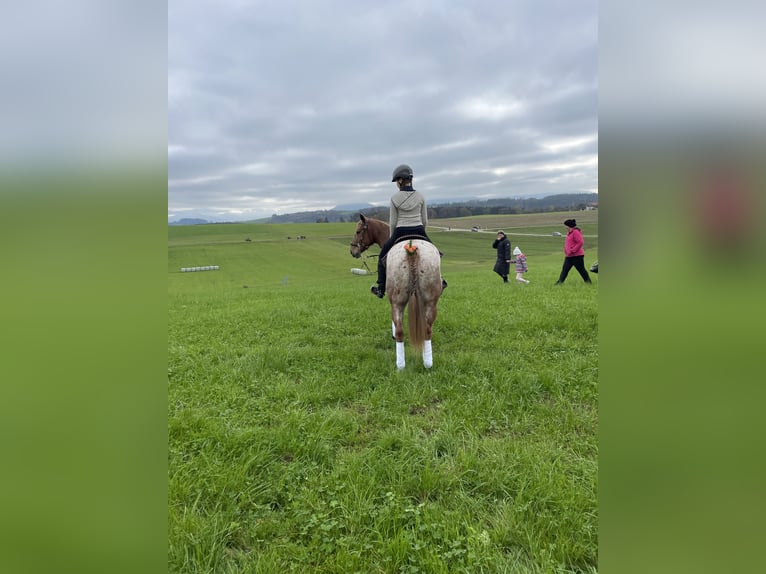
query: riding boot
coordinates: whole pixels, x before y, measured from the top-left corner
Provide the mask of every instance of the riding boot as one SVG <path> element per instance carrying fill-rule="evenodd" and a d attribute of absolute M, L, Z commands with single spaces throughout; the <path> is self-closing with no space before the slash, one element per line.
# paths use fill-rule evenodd
<path fill-rule="evenodd" d="M 385 261 L 379 257 L 378 262 L 377 271 L 378 275 L 377 284 L 371 287 L 371 292 L 379 298 L 383 298 L 385 294 L 386 278 L 386 270 Z"/>

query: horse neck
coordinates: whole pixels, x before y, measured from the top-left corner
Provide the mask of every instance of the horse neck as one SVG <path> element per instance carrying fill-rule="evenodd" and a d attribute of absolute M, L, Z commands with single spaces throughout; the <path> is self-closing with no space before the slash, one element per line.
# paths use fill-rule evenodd
<path fill-rule="evenodd" d="M 390 236 L 390 226 L 384 222 L 376 220 L 371 220 L 368 224 L 368 228 L 372 242 L 377 244 L 381 249 Z"/>

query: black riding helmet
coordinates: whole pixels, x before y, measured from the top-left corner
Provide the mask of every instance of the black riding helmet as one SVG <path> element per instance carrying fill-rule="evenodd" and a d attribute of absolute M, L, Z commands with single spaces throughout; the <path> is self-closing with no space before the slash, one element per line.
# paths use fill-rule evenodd
<path fill-rule="evenodd" d="M 401 178 L 406 179 L 412 179 L 414 174 L 412 168 L 408 165 L 402 164 L 394 169 L 392 176 L 392 182 L 394 182 Z"/>

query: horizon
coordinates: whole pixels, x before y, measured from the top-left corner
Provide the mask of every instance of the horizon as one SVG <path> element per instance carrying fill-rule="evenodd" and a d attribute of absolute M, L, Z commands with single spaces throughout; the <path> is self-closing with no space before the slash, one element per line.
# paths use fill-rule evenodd
<path fill-rule="evenodd" d="M 168 215 L 168 223 L 173 223 L 185 220 L 203 220 L 209 223 L 241 223 L 266 219 L 276 216 L 281 217 L 303 213 L 341 211 L 347 211 L 351 212 L 364 209 L 385 207 L 388 202 L 379 202 L 375 204 L 367 204 L 361 207 L 343 208 L 343 206 L 352 204 L 340 204 L 327 208 L 303 209 L 281 213 L 277 211 L 264 215 L 254 217 L 250 216 L 243 218 L 231 218 L 231 214 L 206 214 L 202 212 L 195 214 L 187 214 L 172 216 Z M 529 199 L 544 199 L 548 197 L 564 195 L 598 195 L 598 191 L 579 191 L 575 192 L 551 193 L 540 195 L 503 196 L 482 198 L 438 200 L 428 202 L 429 206 L 439 206 L 457 203 L 486 202 L 496 200 L 506 200 L 511 201 Z"/>

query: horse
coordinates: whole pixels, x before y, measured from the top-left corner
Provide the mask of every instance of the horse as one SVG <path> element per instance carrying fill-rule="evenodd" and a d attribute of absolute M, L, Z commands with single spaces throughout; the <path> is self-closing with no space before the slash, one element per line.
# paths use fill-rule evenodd
<path fill-rule="evenodd" d="M 382 221 L 371 218 L 367 218 L 360 213 L 360 220 L 358 224 L 352 241 L 350 244 L 350 253 L 355 258 L 360 258 L 362 253 L 368 249 L 371 245 L 377 244 L 381 249 L 390 236 L 390 228 L 388 224 Z"/>
<path fill-rule="evenodd" d="M 442 285 L 440 265 L 441 257 L 437 248 L 426 240 L 414 238 L 405 238 L 393 246 L 387 256 L 386 277 L 387 293 L 391 305 L 392 331 L 396 344 L 396 365 L 398 370 L 405 369 L 404 335 L 403 320 L 405 307 L 409 306 L 408 315 L 408 329 L 411 342 L 415 348 L 422 352 L 422 357 L 425 368 L 431 368 L 433 364 L 432 343 L 432 327 L 437 315 L 437 304 L 442 292 Z M 370 218 L 365 218 L 362 214 L 350 246 L 351 255 L 356 258 L 373 244 L 383 245 L 390 235 L 390 227 L 384 222 Z"/>

